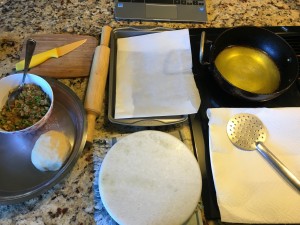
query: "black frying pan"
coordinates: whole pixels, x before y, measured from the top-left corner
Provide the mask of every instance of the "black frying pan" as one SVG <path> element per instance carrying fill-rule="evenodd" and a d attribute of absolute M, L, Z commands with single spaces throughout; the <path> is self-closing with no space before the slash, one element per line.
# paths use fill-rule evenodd
<path fill-rule="evenodd" d="M 209 55 L 209 62 L 203 62 L 202 55 L 203 57 L 203 50 L 205 35 L 203 32 L 202 37 L 200 51 L 200 64 L 209 64 L 211 68 L 214 77 L 216 81 L 221 87 L 223 89 L 230 94 L 237 97 L 253 101 L 257 101 L 261 102 L 273 99 L 279 96 L 291 87 L 298 77 L 298 61 L 295 52 L 287 42 L 279 36 L 272 32 L 262 28 L 244 26 L 246 27 L 237 27 L 226 30 L 211 44 Z M 271 58 L 278 68 L 280 75 L 280 83 L 278 88 L 274 92 L 267 94 L 258 94 L 243 90 L 235 86 L 226 80 L 222 74 L 219 71 L 215 65 L 215 59 L 221 51 L 230 46 L 245 46 L 257 49 L 264 52 Z M 239 74 L 241 77 L 243 74 Z"/>

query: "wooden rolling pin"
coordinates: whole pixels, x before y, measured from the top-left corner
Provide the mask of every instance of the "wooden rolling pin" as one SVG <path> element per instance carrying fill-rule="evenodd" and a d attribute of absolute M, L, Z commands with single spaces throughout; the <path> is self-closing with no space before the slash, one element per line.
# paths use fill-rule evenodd
<path fill-rule="evenodd" d="M 93 137 L 95 126 L 96 117 L 100 115 L 102 108 L 102 104 L 105 92 L 105 88 L 107 77 L 109 64 L 110 50 L 109 45 L 110 35 L 112 28 L 108 26 L 103 26 L 102 31 L 100 45 L 96 47 L 93 59 L 87 90 L 84 106 L 86 110 L 87 114 L 87 143 L 90 144 L 93 142 Z"/>

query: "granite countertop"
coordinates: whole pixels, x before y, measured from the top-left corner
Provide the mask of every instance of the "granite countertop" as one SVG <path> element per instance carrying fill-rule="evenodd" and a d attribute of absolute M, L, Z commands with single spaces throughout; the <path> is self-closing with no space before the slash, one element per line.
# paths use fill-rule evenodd
<path fill-rule="evenodd" d="M 243 25 L 268 26 L 300 26 L 300 1 L 278 0 L 263 0 L 259 1 L 243 0 L 206 0 L 208 15 L 208 23 L 179 23 L 115 21 L 113 16 L 114 4 L 113 0 L 84 0 L 24 1 L 0 0 L 0 78 L 10 74 L 15 63 L 19 61 L 22 45 L 25 38 L 32 34 L 50 34 L 65 33 L 90 35 L 98 38 L 103 25 L 107 24 L 114 28 L 128 26 L 148 26 L 178 28 L 227 27 Z M 0 205 L 0 224 L 95 224 L 95 208 L 93 184 L 95 170 L 93 152 L 100 152 L 105 155 L 102 149 L 103 140 L 108 140 L 113 137 L 130 133 L 144 129 L 111 124 L 105 115 L 107 104 L 106 99 L 102 113 L 97 120 L 94 144 L 90 148 L 86 147 L 73 169 L 63 180 L 45 193 L 25 202 L 13 205 Z M 68 86 L 83 100 L 87 84 L 88 78 L 78 78 L 74 79 L 58 79 Z M 191 148 L 188 123 L 183 124 L 159 128 L 166 132 L 181 131 L 184 135 L 185 143 Z M 115 224 L 106 213 L 100 214 L 96 216 L 99 224 Z"/>

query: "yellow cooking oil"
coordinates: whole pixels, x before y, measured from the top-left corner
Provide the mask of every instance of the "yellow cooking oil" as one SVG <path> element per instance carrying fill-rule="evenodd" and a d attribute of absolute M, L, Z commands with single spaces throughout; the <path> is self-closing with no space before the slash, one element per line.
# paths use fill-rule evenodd
<path fill-rule="evenodd" d="M 280 81 L 280 73 L 276 65 L 270 57 L 264 52 L 260 50 L 254 48 L 241 46 L 230 46 L 221 51 L 217 57 L 215 61 L 215 65 L 218 70 L 225 79 L 234 86 L 244 90 L 250 92 L 257 94 L 269 94 L 274 92 L 279 87 Z"/>

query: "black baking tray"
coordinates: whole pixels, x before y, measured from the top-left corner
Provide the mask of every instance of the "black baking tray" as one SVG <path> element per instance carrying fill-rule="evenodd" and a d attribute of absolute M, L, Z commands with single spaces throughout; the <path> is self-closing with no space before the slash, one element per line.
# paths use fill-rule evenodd
<path fill-rule="evenodd" d="M 153 117 L 127 118 L 129 119 L 118 119 L 114 118 L 115 110 L 115 101 L 116 79 L 117 52 L 118 47 L 117 44 L 117 39 L 148 34 L 170 30 L 171 29 L 157 27 L 153 28 L 149 27 L 124 27 L 122 28 L 117 28 L 112 31 L 110 42 L 110 46 L 111 50 L 110 57 L 109 82 L 108 108 L 108 119 L 113 123 L 124 125 L 133 126 L 147 126 L 151 127 L 154 126 L 158 126 L 171 125 L 181 123 L 187 120 L 188 116 L 186 115 L 173 116 Z"/>

